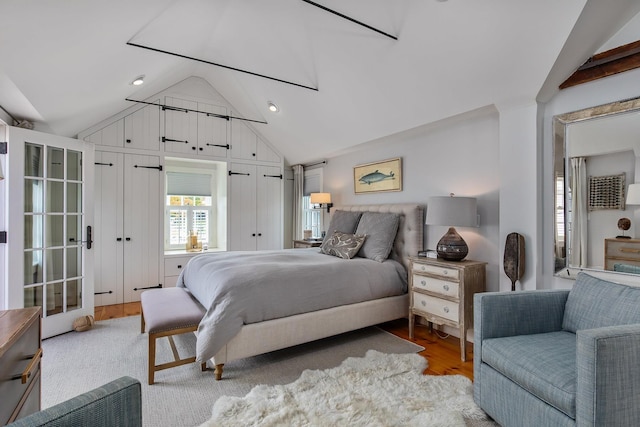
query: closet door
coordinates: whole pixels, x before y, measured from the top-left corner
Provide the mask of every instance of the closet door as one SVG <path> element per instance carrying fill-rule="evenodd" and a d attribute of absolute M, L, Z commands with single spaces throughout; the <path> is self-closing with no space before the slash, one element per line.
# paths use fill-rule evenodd
<path fill-rule="evenodd" d="M 231 150 L 230 154 L 232 158 L 237 159 L 252 160 L 256 160 L 257 152 L 257 136 L 245 123 L 239 120 L 231 120 Z"/>
<path fill-rule="evenodd" d="M 256 200 L 256 216 L 258 236 L 256 245 L 258 250 L 282 249 L 283 244 L 282 239 L 282 193 L 283 185 L 282 170 L 280 167 L 266 166 L 258 166 L 256 179 L 257 183 Z"/>
<path fill-rule="evenodd" d="M 256 166 L 247 164 L 235 163 L 231 163 L 229 170 L 229 177 L 230 227 L 229 250 L 255 250 L 257 238 L 259 238 L 256 226 Z"/>
<path fill-rule="evenodd" d="M 98 145 L 114 147 L 122 147 L 124 138 L 124 120 L 119 120 L 85 137 L 84 140 Z"/>
<path fill-rule="evenodd" d="M 187 153 L 195 154 L 197 150 L 197 117 L 198 113 L 189 110 L 197 110 L 197 103 L 192 101 L 183 100 L 166 96 L 165 101 L 166 105 L 174 108 L 165 108 L 164 113 L 165 117 L 164 142 L 164 149 L 166 152 Z"/>
<path fill-rule="evenodd" d="M 198 126 L 197 136 L 198 138 L 198 151 L 200 154 L 220 157 L 227 157 L 227 153 L 230 147 L 228 137 L 228 120 L 223 118 L 205 114 L 198 114 L 197 120 Z M 203 112 L 212 113 L 220 115 L 227 115 L 227 111 L 225 107 L 217 106 L 208 104 L 198 103 L 198 110 Z"/>
<path fill-rule="evenodd" d="M 96 306 L 110 305 L 123 302 L 123 197 L 124 185 L 123 181 L 124 165 L 124 155 L 120 153 L 97 151 L 95 159 L 95 187 L 94 191 L 95 209 L 94 213 L 95 223 L 94 235 L 95 259 L 95 285 L 94 289 Z"/>
<path fill-rule="evenodd" d="M 162 173 L 159 156 L 126 155 L 124 165 L 124 276 L 124 302 L 139 301 L 141 291 L 150 288 L 158 287 L 162 282 L 160 278 L 160 246 L 162 229 L 161 224 L 161 218 L 163 210 L 160 193 Z"/>
<path fill-rule="evenodd" d="M 133 148 L 158 151 L 160 146 L 160 118 L 159 107 L 148 105 L 125 117 L 124 120 L 124 139 L 126 148 Z M 159 99 L 153 102 L 159 103 Z"/>

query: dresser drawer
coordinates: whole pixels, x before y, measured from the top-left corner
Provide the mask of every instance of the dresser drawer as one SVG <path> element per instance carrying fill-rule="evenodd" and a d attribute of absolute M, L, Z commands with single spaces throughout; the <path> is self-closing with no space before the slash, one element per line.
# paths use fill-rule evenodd
<path fill-rule="evenodd" d="M 625 242 L 623 239 L 613 241 L 611 240 L 607 242 L 606 256 L 628 260 L 630 261 L 633 260 L 640 262 L 640 245 L 636 242 Z"/>
<path fill-rule="evenodd" d="M 412 279 L 414 288 L 444 295 L 451 297 L 458 298 L 459 296 L 459 287 L 458 283 L 427 276 L 423 276 L 414 274 Z"/>
<path fill-rule="evenodd" d="M 458 303 L 453 302 L 422 294 L 414 292 L 413 295 L 413 306 L 416 310 L 435 315 L 455 322 L 459 322 L 459 307 Z"/>
<path fill-rule="evenodd" d="M 11 417 L 17 415 L 20 410 L 19 404 L 25 393 L 35 387 L 30 387 L 32 382 L 39 380 L 40 368 L 40 361 L 39 352 L 40 346 L 39 317 L 38 320 L 32 323 L 27 329 L 3 355 L 0 359 L 0 397 L 0 424 L 3 425 L 7 423 Z M 25 383 L 22 382 L 21 375 L 26 372 L 28 372 Z M 26 371 L 33 359 L 34 362 L 30 371 Z M 35 392 L 39 403 L 39 388 Z"/>
<path fill-rule="evenodd" d="M 171 257 L 165 258 L 164 263 L 164 276 L 178 276 L 189 261 L 193 257 L 187 256 L 183 257 Z"/>
<path fill-rule="evenodd" d="M 417 263 L 413 263 L 413 267 L 412 268 L 414 272 L 418 272 L 427 273 L 440 276 L 445 277 L 456 280 L 459 279 L 459 270 L 450 268 L 431 265 L 426 265 Z"/>

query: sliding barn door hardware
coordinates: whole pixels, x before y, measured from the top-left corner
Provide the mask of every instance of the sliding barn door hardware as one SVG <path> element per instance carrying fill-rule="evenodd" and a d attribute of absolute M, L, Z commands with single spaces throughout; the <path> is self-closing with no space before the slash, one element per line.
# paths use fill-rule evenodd
<path fill-rule="evenodd" d="M 304 2 L 311 5 L 319 8 L 340 17 L 358 25 L 362 26 L 368 29 L 383 35 L 387 37 L 397 41 L 398 39 L 397 37 L 389 34 L 369 25 L 348 16 L 319 4 L 309 0 L 301 0 Z"/>
<path fill-rule="evenodd" d="M 214 117 L 223 119 L 228 120 L 232 119 L 263 124 L 269 124 L 265 121 L 261 120 L 248 119 L 239 117 L 220 114 L 185 108 L 179 107 L 175 107 L 163 104 L 125 98 L 126 101 L 148 105 L 159 106 L 163 111 L 166 110 L 175 111 L 189 113 L 187 112 L 192 112 L 206 115 L 210 117 Z"/>
<path fill-rule="evenodd" d="M 94 295 L 111 294 L 114 292 L 110 290 L 111 291 L 98 292 L 94 292 Z"/>
<path fill-rule="evenodd" d="M 283 175 L 282 174 L 278 175 L 272 175 L 264 174 L 264 177 L 269 177 L 283 179 Z"/>
<path fill-rule="evenodd" d="M 158 286 L 153 286 L 138 288 L 133 288 L 134 292 L 135 291 L 150 289 L 161 288 L 164 286 L 161 284 L 156 285 Z"/>
<path fill-rule="evenodd" d="M 160 171 L 164 170 L 162 165 L 156 166 L 148 166 L 134 165 L 135 168 L 141 168 L 152 169 L 156 169 Z"/>
<path fill-rule="evenodd" d="M 216 144 L 206 143 L 206 146 L 210 146 L 217 147 L 226 148 L 227 150 L 230 149 L 230 145 L 228 144 L 224 145 L 220 144 Z"/>
<path fill-rule="evenodd" d="M 250 173 L 246 173 L 234 172 L 230 170 L 228 172 L 229 177 L 230 176 L 235 175 L 239 175 L 250 176 Z"/>
<path fill-rule="evenodd" d="M 105 166 L 111 166 L 109 167 L 113 166 L 113 163 L 109 163 L 95 162 L 94 165 Z"/>
<path fill-rule="evenodd" d="M 156 52 L 170 55 L 203 63 L 247 74 L 254 76 L 263 78 L 311 90 L 318 91 L 318 89 L 316 88 L 293 82 L 253 72 L 246 70 L 217 63 L 198 58 L 192 57 L 185 55 L 160 49 L 129 42 L 126 42 L 127 45 L 149 50 Z"/>

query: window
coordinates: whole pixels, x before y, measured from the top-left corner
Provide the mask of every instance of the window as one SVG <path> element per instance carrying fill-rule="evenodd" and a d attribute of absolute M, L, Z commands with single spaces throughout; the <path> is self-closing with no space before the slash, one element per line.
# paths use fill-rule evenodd
<path fill-rule="evenodd" d="M 322 233 L 322 215 L 323 209 L 314 208 L 310 202 L 310 196 L 308 195 L 303 197 L 303 230 L 312 230 L 312 237 L 320 237 Z"/>
<path fill-rule="evenodd" d="M 190 236 L 194 232 L 197 236 L 198 242 L 209 249 L 215 249 L 226 250 L 226 164 L 221 162 L 196 162 L 183 159 L 165 159 L 166 170 L 165 219 L 165 251 L 185 250 Z"/>

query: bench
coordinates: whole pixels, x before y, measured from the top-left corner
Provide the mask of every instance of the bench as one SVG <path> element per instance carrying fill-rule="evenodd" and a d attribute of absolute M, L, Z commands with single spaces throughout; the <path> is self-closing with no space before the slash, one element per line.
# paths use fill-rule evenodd
<path fill-rule="evenodd" d="M 206 311 L 191 295 L 188 291 L 182 288 L 163 288 L 144 291 L 141 295 L 141 333 L 147 332 L 149 341 L 148 348 L 148 385 L 154 384 L 155 372 L 174 367 L 195 362 L 195 356 L 181 359 L 174 342 L 172 336 L 196 331 L 199 323 Z M 156 365 L 156 339 L 167 336 L 175 361 Z M 206 371 L 206 362 L 201 364 L 202 371 Z"/>

